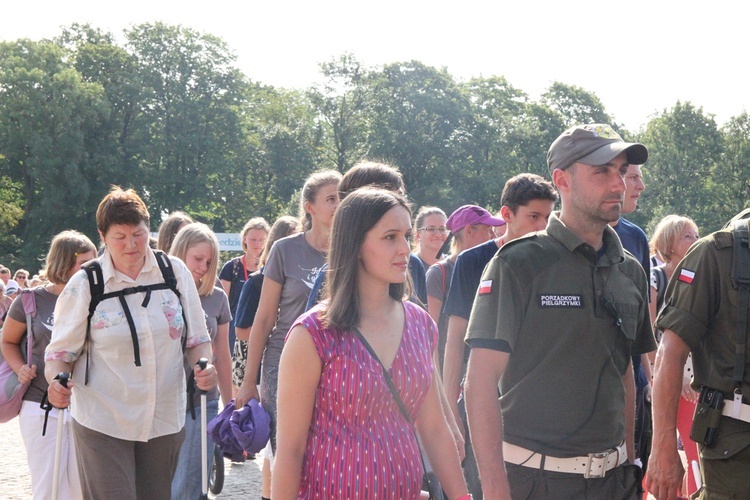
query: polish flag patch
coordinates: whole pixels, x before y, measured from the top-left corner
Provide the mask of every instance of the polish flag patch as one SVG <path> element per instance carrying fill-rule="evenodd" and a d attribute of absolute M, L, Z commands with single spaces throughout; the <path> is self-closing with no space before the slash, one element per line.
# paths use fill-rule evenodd
<path fill-rule="evenodd" d="M 692 283 L 695 277 L 695 272 L 687 269 L 682 269 L 678 278 L 679 281 L 689 284 L 693 284 Z"/>
<path fill-rule="evenodd" d="M 489 279 L 491 280 L 485 280 L 481 281 L 479 286 L 478 293 L 480 295 L 485 295 L 491 293 L 492 291 L 493 280 Z"/>

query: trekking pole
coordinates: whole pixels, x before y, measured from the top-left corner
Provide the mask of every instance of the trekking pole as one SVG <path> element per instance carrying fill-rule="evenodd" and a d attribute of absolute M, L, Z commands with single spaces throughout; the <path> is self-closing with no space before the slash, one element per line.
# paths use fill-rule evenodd
<path fill-rule="evenodd" d="M 53 479 L 52 500 L 57 500 L 58 492 L 60 463 L 61 457 L 62 439 L 64 428 L 63 419 L 64 421 L 64 408 L 58 408 L 58 422 L 56 440 L 55 456 L 53 474 Z M 69 375 L 68 373 L 58 373 L 58 379 L 61 385 L 66 388 L 68 383 Z"/>
<path fill-rule="evenodd" d="M 201 466 L 202 479 L 201 500 L 208 500 L 208 481 L 207 458 L 207 432 L 206 399 L 206 391 L 202 390 L 200 391 L 201 397 Z M 198 364 L 201 370 L 205 370 L 209 361 L 205 358 L 200 358 L 197 364 Z"/>

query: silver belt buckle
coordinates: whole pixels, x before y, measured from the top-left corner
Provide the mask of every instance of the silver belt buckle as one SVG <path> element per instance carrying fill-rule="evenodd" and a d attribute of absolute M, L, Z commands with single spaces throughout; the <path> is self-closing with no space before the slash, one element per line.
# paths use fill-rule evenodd
<path fill-rule="evenodd" d="M 607 460 L 610 454 L 616 452 L 615 450 L 602 452 L 592 453 L 588 454 L 588 458 L 586 464 L 586 468 L 583 475 L 585 479 L 599 478 L 604 478 L 606 471 Z"/>

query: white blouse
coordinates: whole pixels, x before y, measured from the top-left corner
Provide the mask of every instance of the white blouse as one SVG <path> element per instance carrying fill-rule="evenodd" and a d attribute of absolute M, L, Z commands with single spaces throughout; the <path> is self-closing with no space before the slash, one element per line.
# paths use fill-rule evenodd
<path fill-rule="evenodd" d="M 81 270 L 71 278 L 58 299 L 54 314 L 55 319 L 51 341 L 46 351 L 45 360 L 55 359 L 75 364 L 72 372 L 73 392 L 71 400 L 71 415 L 80 424 L 88 428 L 120 439 L 144 442 L 157 437 L 176 433 L 185 425 L 186 387 L 183 365 L 182 337 L 184 326 L 182 311 L 183 304 L 188 325 L 187 348 L 210 341 L 198 293 L 191 274 L 181 260 L 170 256 L 181 297 L 180 301 L 170 289 L 152 291 L 148 306 L 142 307 L 146 293 L 136 293 L 125 297 L 137 331 L 141 365 L 136 367 L 133 341 L 126 317 L 118 297 L 101 300 L 91 319 L 90 336 L 86 345 L 86 325 L 91 297 L 86 271 Z M 164 279 L 155 257 L 150 250 L 136 281 L 115 269 L 107 251 L 98 259 L 102 268 L 105 293 L 140 285 L 163 283 Z M 88 384 L 84 384 L 86 368 L 87 348 L 89 369 Z"/>

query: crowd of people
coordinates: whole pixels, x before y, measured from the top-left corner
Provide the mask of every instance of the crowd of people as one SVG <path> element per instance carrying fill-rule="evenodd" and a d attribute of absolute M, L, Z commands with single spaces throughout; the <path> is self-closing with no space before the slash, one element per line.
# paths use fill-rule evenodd
<path fill-rule="evenodd" d="M 749 470 L 750 408 L 742 397 L 750 376 L 734 351 L 737 333 L 738 288 L 730 278 L 733 233 L 729 228 L 699 241 L 698 226 L 685 214 L 665 216 L 651 237 L 623 216 L 637 209 L 648 152 L 643 144 L 624 142 L 607 124 L 572 126 L 557 138 L 547 153 L 550 180 L 526 172 L 507 179 L 495 214 L 469 203 L 448 214 L 436 206 L 412 207 L 399 168 L 382 163 L 361 162 L 343 174 L 328 170 L 312 174 L 302 185 L 298 217 L 282 216 L 272 224 L 257 216 L 240 230 L 243 254 L 220 265 L 218 242 L 211 229 L 182 212 L 171 213 L 160 225 L 157 240 L 149 242 L 150 213 L 136 192 L 115 187 L 102 201 L 95 216 L 102 248 L 77 231 L 65 231 L 53 237 L 43 270 L 37 275 L 0 267 L 3 358 L 29 384 L 19 418 L 28 457 L 34 498 L 50 498 L 57 426 L 64 433 L 59 488 L 62 498 L 194 498 L 201 495 L 201 461 L 210 464 L 214 453 L 202 456 L 200 419 L 193 419 L 198 397 L 185 391 L 191 379 L 206 395 L 209 420 L 231 401 L 239 409 L 255 398 L 271 416 L 270 440 L 264 451 L 262 498 L 421 498 L 427 471 L 433 471 L 446 498 L 641 498 L 645 488 L 660 500 L 695 494 L 707 498 L 750 494 L 748 482 L 735 473 Z M 718 397 L 727 403 L 709 423 L 711 442 L 698 437 L 693 420 Z M 28 324 L 20 294 L 33 293 L 37 313 Z M 33 360 L 24 359 L 26 335 L 32 333 Z M 46 396 L 54 409 L 39 408 Z"/>

